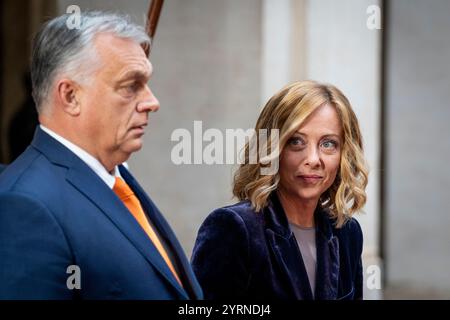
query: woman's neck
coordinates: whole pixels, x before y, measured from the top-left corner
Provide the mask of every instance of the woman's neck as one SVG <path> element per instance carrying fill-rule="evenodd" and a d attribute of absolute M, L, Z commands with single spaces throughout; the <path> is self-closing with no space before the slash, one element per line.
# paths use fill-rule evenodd
<path fill-rule="evenodd" d="M 299 226 L 307 228 L 313 227 L 315 226 L 314 215 L 318 202 L 318 200 L 302 200 L 294 196 L 288 194 L 282 190 L 278 190 L 278 196 L 282 206 L 289 221 L 290 222 Z"/>

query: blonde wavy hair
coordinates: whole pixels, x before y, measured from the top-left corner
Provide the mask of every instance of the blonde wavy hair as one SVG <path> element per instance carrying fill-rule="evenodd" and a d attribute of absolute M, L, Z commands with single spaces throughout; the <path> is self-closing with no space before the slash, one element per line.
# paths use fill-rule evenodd
<path fill-rule="evenodd" d="M 340 90 L 333 86 L 312 81 L 299 81 L 286 86 L 274 95 L 266 104 L 257 121 L 255 131 L 259 133 L 261 129 L 266 129 L 270 139 L 271 129 L 279 129 L 279 150 L 283 150 L 287 142 L 309 115 L 322 105 L 328 104 L 336 108 L 343 130 L 343 143 L 341 151 L 340 166 L 335 180 L 329 189 L 322 194 L 319 203 L 322 208 L 327 210 L 336 223 L 336 228 L 341 228 L 348 219 L 362 208 L 366 201 L 365 189 L 368 182 L 368 171 L 363 152 L 362 136 L 360 130 L 358 120 L 348 100 Z M 234 174 L 233 193 L 239 200 L 249 200 L 256 212 L 267 206 L 270 194 L 277 189 L 280 180 L 279 173 L 272 175 L 262 175 L 260 169 L 265 166 L 259 156 L 256 164 L 248 162 L 251 142 L 247 142 L 244 149 L 245 160 Z M 268 154 L 272 147 L 267 144 Z M 255 139 L 259 139 L 257 134 Z M 278 161 L 279 154 L 276 155 Z"/>

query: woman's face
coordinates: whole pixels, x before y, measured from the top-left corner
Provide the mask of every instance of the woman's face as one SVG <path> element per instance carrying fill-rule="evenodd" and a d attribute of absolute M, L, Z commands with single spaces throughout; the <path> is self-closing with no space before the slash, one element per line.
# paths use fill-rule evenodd
<path fill-rule="evenodd" d="M 322 194 L 332 185 L 336 177 L 340 164 L 341 149 L 343 141 L 341 124 L 336 109 L 327 104 L 316 109 L 290 138 L 281 153 L 279 173 L 280 173 L 280 190 L 284 195 L 296 201 L 313 201 L 317 202 Z"/>

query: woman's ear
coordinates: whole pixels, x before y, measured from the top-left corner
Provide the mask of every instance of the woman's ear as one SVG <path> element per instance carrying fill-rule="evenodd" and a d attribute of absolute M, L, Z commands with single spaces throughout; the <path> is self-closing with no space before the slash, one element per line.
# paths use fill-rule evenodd
<path fill-rule="evenodd" d="M 78 116 L 81 111 L 81 106 L 79 100 L 80 89 L 77 83 L 69 79 L 62 79 L 57 83 L 56 90 L 57 98 L 61 107 L 63 111 L 72 116 Z"/>

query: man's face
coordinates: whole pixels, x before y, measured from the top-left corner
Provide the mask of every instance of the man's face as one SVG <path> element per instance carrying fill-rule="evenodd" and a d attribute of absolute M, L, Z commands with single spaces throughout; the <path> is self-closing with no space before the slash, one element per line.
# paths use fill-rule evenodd
<path fill-rule="evenodd" d="M 114 166 L 127 160 L 132 153 L 142 149 L 144 130 L 148 123 L 148 113 L 159 109 L 159 103 L 147 85 L 152 73 L 152 66 L 141 47 L 131 40 L 116 37 L 111 34 L 102 34 L 97 36 L 94 42 L 99 59 L 100 66 L 94 74 L 88 84 L 81 87 L 81 115 L 82 127 L 88 135 L 89 142 L 85 142 L 93 155 L 97 157 L 108 170 L 112 170 Z"/>

